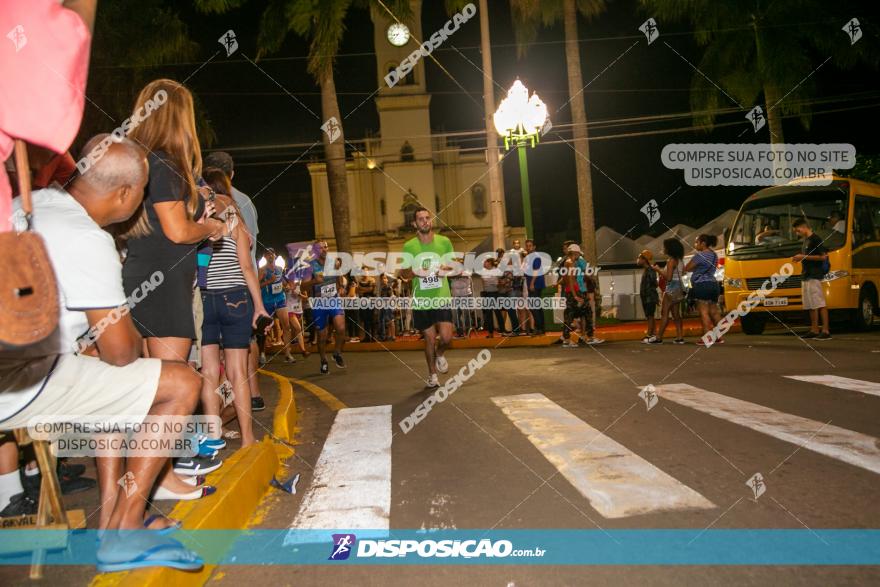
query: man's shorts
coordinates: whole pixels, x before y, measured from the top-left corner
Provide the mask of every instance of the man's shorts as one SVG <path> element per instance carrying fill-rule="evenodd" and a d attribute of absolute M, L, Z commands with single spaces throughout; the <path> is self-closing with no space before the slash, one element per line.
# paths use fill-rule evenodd
<path fill-rule="evenodd" d="M 824 292 L 821 281 L 817 279 L 804 279 L 801 286 L 802 292 L 802 305 L 805 310 L 819 309 L 826 306 L 826 302 Z"/>
<path fill-rule="evenodd" d="M 646 318 L 649 317 L 654 317 L 656 312 L 657 302 L 653 300 L 649 301 L 642 300 L 642 307 Z"/>
<path fill-rule="evenodd" d="M 449 309 L 432 309 L 428 310 L 412 310 L 414 328 L 419 331 L 423 331 L 432 327 L 437 323 L 444 322 L 453 323 L 452 311 Z"/>
<path fill-rule="evenodd" d="M 281 310 L 286 310 L 287 308 L 286 299 L 283 298 L 279 300 L 269 300 L 263 299 L 264 307 L 268 315 L 274 317 L 276 311 Z"/>
<path fill-rule="evenodd" d="M 587 292 L 579 292 L 580 297 L 585 301 L 583 303 L 579 303 L 575 298 L 574 294 L 570 292 L 565 292 L 566 305 L 565 312 L 566 316 L 566 320 L 571 320 L 585 317 L 588 307 Z"/>
<path fill-rule="evenodd" d="M 5 430 L 26 427 L 32 418 L 65 416 L 80 417 L 92 415 L 145 417 L 152 406 L 157 390 L 162 367 L 162 360 L 153 358 L 141 358 L 125 366 L 117 367 L 104 362 L 97 358 L 83 355 L 64 354 L 57 357 L 57 362 L 38 394 L 32 401 L 17 413 L 0 421 L 0 429 Z M 42 377 L 33 374 L 46 372 L 40 368 L 30 368 L 55 359 L 48 357 L 27 363 L 5 364 L 0 360 L 0 395 L 8 390 L 23 389 L 41 381 Z"/>
<path fill-rule="evenodd" d="M 325 309 L 312 308 L 312 320 L 318 330 L 322 330 L 331 322 L 334 317 L 344 315 L 344 312 L 341 308 Z"/>

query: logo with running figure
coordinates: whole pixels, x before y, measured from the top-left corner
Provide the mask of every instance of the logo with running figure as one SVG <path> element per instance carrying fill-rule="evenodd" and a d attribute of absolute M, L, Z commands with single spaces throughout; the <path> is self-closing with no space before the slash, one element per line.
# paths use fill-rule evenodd
<path fill-rule="evenodd" d="M 348 559 L 353 549 L 356 542 L 356 536 L 353 534 L 333 534 L 333 548 L 330 557 L 327 559 L 336 561 Z"/>

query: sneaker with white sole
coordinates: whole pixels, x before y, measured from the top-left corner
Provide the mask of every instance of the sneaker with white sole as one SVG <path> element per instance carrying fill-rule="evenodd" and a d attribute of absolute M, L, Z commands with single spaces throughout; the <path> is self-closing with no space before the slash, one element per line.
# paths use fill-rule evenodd
<path fill-rule="evenodd" d="M 588 345 L 597 345 L 601 344 L 605 342 L 605 341 L 606 340 L 595 337 L 593 337 L 586 341 Z"/>
<path fill-rule="evenodd" d="M 578 344 L 570 340 L 565 340 L 562 344 L 563 349 L 564 348 L 577 348 Z"/>
<path fill-rule="evenodd" d="M 185 458 L 179 458 L 175 463 L 173 469 L 174 473 L 191 476 L 208 474 L 218 469 L 222 466 L 223 462 L 216 454 L 207 458 L 200 456 Z"/>
<path fill-rule="evenodd" d="M 429 378 L 426 383 L 426 388 L 438 388 L 440 384 L 439 379 L 437 374 L 431 374 Z"/>
<path fill-rule="evenodd" d="M 335 364 L 338 368 L 342 369 L 346 368 L 346 366 L 343 358 L 341 354 L 335 352 L 332 356 Z"/>
<path fill-rule="evenodd" d="M 447 359 L 443 355 L 438 355 L 435 361 L 436 367 L 439 373 L 444 374 L 448 372 L 449 366 Z"/>
<path fill-rule="evenodd" d="M 652 335 L 648 336 L 645 336 L 642 340 L 641 342 L 645 344 L 652 344 L 655 339 L 656 341 L 656 336 Z"/>

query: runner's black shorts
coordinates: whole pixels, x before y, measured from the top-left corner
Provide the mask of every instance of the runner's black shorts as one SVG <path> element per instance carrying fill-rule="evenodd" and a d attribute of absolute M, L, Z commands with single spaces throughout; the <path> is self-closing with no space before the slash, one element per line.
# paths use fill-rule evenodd
<path fill-rule="evenodd" d="M 437 323 L 442 322 L 452 323 L 453 321 L 451 309 L 431 309 L 427 310 L 413 310 L 412 313 L 414 327 L 419 331 L 423 331 L 429 329 Z"/>

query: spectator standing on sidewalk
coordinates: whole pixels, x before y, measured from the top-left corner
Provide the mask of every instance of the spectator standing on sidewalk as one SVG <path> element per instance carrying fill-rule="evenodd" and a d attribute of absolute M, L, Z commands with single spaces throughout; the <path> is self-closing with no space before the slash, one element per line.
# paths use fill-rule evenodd
<path fill-rule="evenodd" d="M 526 281 L 528 299 L 533 302 L 534 300 L 541 301 L 541 293 L 545 286 L 545 277 L 541 270 L 541 259 L 536 255 L 529 263 L 528 256 L 536 252 L 535 241 L 528 238 L 525 242 L 525 248 L 527 256 L 527 262 L 531 267 L 530 275 L 527 273 L 525 277 Z M 542 336 L 545 332 L 545 327 L 544 312 L 543 308 L 533 308 L 531 311 L 534 328 L 533 335 Z"/>
<path fill-rule="evenodd" d="M 685 298 L 682 269 L 684 253 L 684 248 L 681 242 L 674 237 L 663 241 L 663 250 L 667 258 L 666 266 L 661 269 L 656 263 L 651 266 L 666 281 L 666 288 L 663 294 L 661 308 L 661 322 L 657 336 L 649 343 L 654 344 L 662 344 L 664 333 L 670 318 L 670 314 L 675 323 L 676 333 L 675 344 L 685 344 L 683 336 L 683 323 L 681 313 L 681 303 Z"/>
<path fill-rule="evenodd" d="M 685 268 L 685 272 L 692 272 L 691 285 L 701 319 L 704 334 L 712 330 L 722 318 L 718 304 L 720 289 L 715 276 L 718 261 L 718 257 L 713 248 L 717 243 L 717 236 L 702 233 L 695 240 L 695 253 Z M 724 339 L 719 337 L 714 343 L 723 345 Z M 706 345 L 702 339 L 697 344 Z"/>
<path fill-rule="evenodd" d="M 653 254 L 648 249 L 642 251 L 637 259 L 637 264 L 643 268 L 643 272 L 640 284 L 640 299 L 647 323 L 647 330 L 642 342 L 647 344 L 652 343 L 655 338 L 655 320 L 656 308 L 659 301 L 657 274 L 652 267 L 653 263 Z"/>
<path fill-rule="evenodd" d="M 821 281 L 829 269 L 827 265 L 828 259 L 827 250 L 821 238 L 813 232 L 808 222 L 803 218 L 799 218 L 792 223 L 796 233 L 803 239 L 802 252 L 793 257 L 792 262 L 802 262 L 802 292 L 803 308 L 809 311 L 811 327 L 809 331 L 801 338 L 815 338 L 819 340 L 828 340 L 832 338 L 829 329 L 829 314 Z M 822 327 L 820 332 L 819 320 L 820 314 Z"/>

